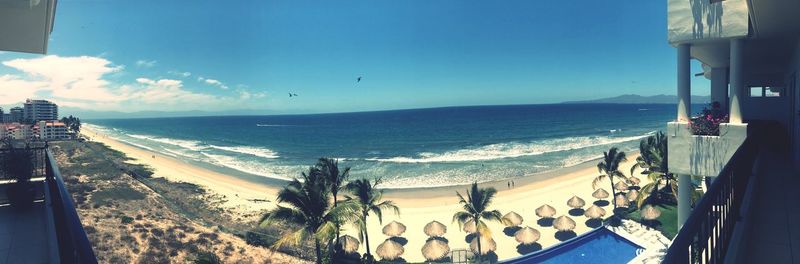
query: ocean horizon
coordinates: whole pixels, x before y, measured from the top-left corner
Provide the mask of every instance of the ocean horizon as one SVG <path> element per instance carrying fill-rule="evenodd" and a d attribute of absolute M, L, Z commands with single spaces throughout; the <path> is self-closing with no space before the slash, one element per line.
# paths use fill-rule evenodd
<path fill-rule="evenodd" d="M 217 116 L 86 120 L 87 127 L 111 138 L 133 146 L 156 152 L 224 173 L 268 182 L 289 180 L 300 175 L 321 156 L 339 159 L 340 165 L 352 167 L 351 178 L 384 178 L 383 188 L 412 188 L 449 186 L 512 179 L 573 166 L 602 157 L 602 152 L 615 145 L 627 152 L 636 151 L 640 140 L 664 128 L 664 124 L 675 117 L 676 106 L 663 104 L 541 104 L 531 105 L 471 106 L 320 114 L 248 116 Z"/>

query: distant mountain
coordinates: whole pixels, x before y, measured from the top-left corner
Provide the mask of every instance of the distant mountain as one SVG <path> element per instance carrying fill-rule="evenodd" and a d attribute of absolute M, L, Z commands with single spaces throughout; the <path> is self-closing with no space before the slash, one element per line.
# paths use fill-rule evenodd
<path fill-rule="evenodd" d="M 627 94 L 614 97 L 590 100 L 578 101 L 571 101 L 561 102 L 564 104 L 577 104 L 598 103 L 621 104 L 676 104 L 678 100 L 676 95 L 664 95 L 644 96 L 632 94 Z M 710 102 L 710 96 L 692 96 L 691 100 L 692 104 L 706 104 Z"/>

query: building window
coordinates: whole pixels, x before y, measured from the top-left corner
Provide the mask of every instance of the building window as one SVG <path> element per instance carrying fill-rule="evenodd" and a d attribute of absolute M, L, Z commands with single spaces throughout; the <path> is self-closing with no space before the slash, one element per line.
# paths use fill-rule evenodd
<path fill-rule="evenodd" d="M 750 91 L 749 93 L 750 97 L 781 97 L 783 93 L 783 87 L 756 86 L 758 87 L 749 87 Z"/>

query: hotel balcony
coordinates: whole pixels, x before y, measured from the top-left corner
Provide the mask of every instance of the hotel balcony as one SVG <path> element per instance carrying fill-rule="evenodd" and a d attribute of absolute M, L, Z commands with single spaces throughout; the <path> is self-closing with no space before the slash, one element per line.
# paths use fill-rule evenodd
<path fill-rule="evenodd" d="M 800 193 L 791 189 L 800 183 L 797 170 L 800 163 L 800 18 L 795 13 L 800 7 L 800 2 L 789 0 L 668 0 L 668 42 L 677 49 L 678 114 L 676 120 L 667 124 L 669 170 L 679 178 L 678 222 L 681 226 L 664 259 L 665 263 L 800 263 Z M 711 100 L 720 104 L 720 110 L 729 115 L 729 121 L 720 125 L 719 135 L 709 136 L 693 135 L 688 127 L 692 116 L 690 97 L 692 74 L 710 79 Z M 712 182 L 698 201 L 693 202 L 690 195 L 695 190 L 691 176 L 711 177 Z M 702 63 L 703 72 L 695 74 L 690 69 L 692 59 Z"/>
<path fill-rule="evenodd" d="M 12 205 L 6 191 L 15 184 L 15 177 L 4 172 L 0 173 L 0 263 L 97 263 L 96 258 L 73 204 L 72 198 L 66 189 L 57 165 L 49 149 L 43 147 L 32 149 L 34 170 L 32 181 L 36 195 L 32 207 L 21 209 Z M 8 150 L 4 149 L 0 151 L 0 157 L 8 154 Z"/>

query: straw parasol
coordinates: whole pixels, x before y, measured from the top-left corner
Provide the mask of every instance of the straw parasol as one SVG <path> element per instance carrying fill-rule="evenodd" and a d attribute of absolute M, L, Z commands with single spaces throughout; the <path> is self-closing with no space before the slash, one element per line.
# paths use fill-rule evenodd
<path fill-rule="evenodd" d="M 475 223 L 472 219 L 464 223 L 462 230 L 467 233 L 474 233 L 477 231 Z"/>
<path fill-rule="evenodd" d="M 585 201 L 577 196 L 574 196 L 567 201 L 567 205 L 573 208 L 580 208 L 584 206 L 585 205 Z"/>
<path fill-rule="evenodd" d="M 539 239 L 541 235 L 539 231 L 533 228 L 529 227 L 526 226 L 515 233 L 515 237 L 516 241 L 520 243 L 525 245 L 529 245 L 535 243 Z"/>
<path fill-rule="evenodd" d="M 561 216 L 557 218 L 556 218 L 553 224 L 553 225 L 557 230 L 562 231 L 569 231 L 575 228 L 576 226 L 576 222 L 569 217 L 567 216 Z"/>
<path fill-rule="evenodd" d="M 402 245 L 394 241 L 387 239 L 377 247 L 376 254 L 380 257 L 385 260 L 393 260 L 398 258 L 404 253 L 404 249 Z"/>
<path fill-rule="evenodd" d="M 344 236 L 340 236 L 339 240 L 345 252 L 350 253 L 356 252 L 358 250 L 360 242 L 355 237 L 348 235 L 342 235 Z"/>
<path fill-rule="evenodd" d="M 628 207 L 628 203 L 629 203 L 628 199 L 622 194 L 618 194 L 615 198 L 615 203 L 617 207 Z"/>
<path fill-rule="evenodd" d="M 628 185 L 623 181 L 618 181 L 614 186 L 615 189 L 619 191 L 626 191 L 628 189 Z"/>
<path fill-rule="evenodd" d="M 426 260 L 430 261 L 439 260 L 446 256 L 450 253 L 450 249 L 447 243 L 441 240 L 435 239 L 431 239 L 422 247 L 421 251 Z"/>
<path fill-rule="evenodd" d="M 634 189 L 627 192 L 626 197 L 630 202 L 636 201 L 639 195 L 639 192 L 636 190 Z"/>
<path fill-rule="evenodd" d="M 552 218 L 556 213 L 556 209 L 546 204 L 535 210 L 536 215 L 543 218 Z"/>
<path fill-rule="evenodd" d="M 599 188 L 593 192 L 592 196 L 597 199 L 605 199 L 609 197 L 609 193 L 608 192 L 601 188 Z"/>
<path fill-rule="evenodd" d="M 507 221 L 506 226 L 518 226 L 522 224 L 523 220 L 522 216 L 513 211 L 511 211 L 502 217 L 503 219 Z"/>
<path fill-rule="evenodd" d="M 426 235 L 430 237 L 437 237 L 441 236 L 445 234 L 447 230 L 447 227 L 443 224 L 437 221 L 433 221 L 425 225 L 424 230 L 423 230 Z"/>
<path fill-rule="evenodd" d="M 638 184 L 642 181 L 640 179 L 634 176 L 632 176 L 628 178 L 628 181 L 631 182 L 632 185 L 640 185 Z"/>
<path fill-rule="evenodd" d="M 388 236 L 399 236 L 406 231 L 406 226 L 396 221 L 392 221 L 392 222 L 386 225 L 382 230 L 383 233 Z"/>
<path fill-rule="evenodd" d="M 660 210 L 650 205 L 645 205 L 641 210 L 640 214 L 643 219 L 648 220 L 654 220 L 658 218 L 661 214 Z"/>
<path fill-rule="evenodd" d="M 496 250 L 496 243 L 491 237 L 479 236 L 477 237 L 472 239 L 470 243 L 470 248 L 474 253 L 478 253 L 477 243 L 478 239 L 482 239 L 480 240 L 481 246 L 481 250 L 480 255 L 484 255 L 488 253 Z"/>
<path fill-rule="evenodd" d="M 602 208 L 595 205 L 592 205 L 586 210 L 584 214 L 587 218 L 594 219 L 598 219 L 603 217 L 606 213 L 606 211 Z"/>

